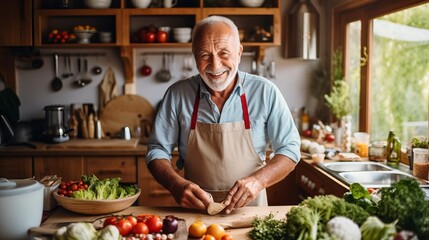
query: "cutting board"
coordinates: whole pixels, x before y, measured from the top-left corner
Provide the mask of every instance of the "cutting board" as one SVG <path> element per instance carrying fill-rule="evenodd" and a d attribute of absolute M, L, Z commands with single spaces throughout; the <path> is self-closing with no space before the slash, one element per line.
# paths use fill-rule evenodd
<path fill-rule="evenodd" d="M 155 114 L 155 110 L 148 100 L 140 96 L 136 95 L 121 95 L 109 101 L 104 108 L 101 113 L 100 119 L 101 121 L 103 131 L 106 136 L 114 137 L 119 135 L 122 128 L 126 126 L 130 128 L 132 134 L 135 128 L 140 125 L 141 121 L 148 121 L 152 122 L 154 118 Z"/>
<path fill-rule="evenodd" d="M 87 148 L 94 149 L 102 149 L 104 148 L 109 149 L 116 148 L 114 149 L 134 148 L 138 145 L 139 139 L 133 138 L 129 140 L 117 139 L 72 139 L 66 142 L 61 143 L 47 146 L 47 148 L 56 149 L 89 149 Z"/>

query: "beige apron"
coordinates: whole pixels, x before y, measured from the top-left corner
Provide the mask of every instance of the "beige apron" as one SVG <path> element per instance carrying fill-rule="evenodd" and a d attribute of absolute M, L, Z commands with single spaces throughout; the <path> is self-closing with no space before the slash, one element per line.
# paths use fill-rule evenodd
<path fill-rule="evenodd" d="M 266 162 L 261 160 L 254 148 L 251 134 L 250 123 L 245 93 L 241 97 L 244 121 L 229 123 L 217 124 L 197 122 L 197 118 L 200 98 L 200 90 L 198 89 L 193 111 L 191 126 L 185 163 L 185 178 L 197 184 L 203 189 L 211 194 L 216 202 L 220 202 L 224 200 L 229 190 L 237 180 L 248 176 L 263 166 Z M 264 188 L 258 195 L 256 199 L 249 204 L 253 206 L 267 206 L 267 200 L 266 191 Z"/>

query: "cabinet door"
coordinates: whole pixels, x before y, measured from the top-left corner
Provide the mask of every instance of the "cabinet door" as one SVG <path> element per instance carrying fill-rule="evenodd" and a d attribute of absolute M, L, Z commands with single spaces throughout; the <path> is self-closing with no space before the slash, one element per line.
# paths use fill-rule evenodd
<path fill-rule="evenodd" d="M 80 179 L 84 172 L 84 158 L 79 156 L 75 157 L 34 157 L 34 173 L 37 179 L 39 179 L 47 175 L 52 175 L 56 174 L 57 176 L 62 177 L 63 181 L 75 180 Z"/>
<path fill-rule="evenodd" d="M 178 205 L 169 191 L 162 186 L 153 178 L 151 174 L 147 168 L 146 163 L 144 158 L 138 158 L 138 171 L 139 175 L 138 184 L 142 191 L 142 192 L 139 198 L 139 206 L 176 206 Z M 173 166 L 179 174 L 183 176 L 183 171 L 179 171 L 176 167 L 176 163 L 178 159 L 179 155 L 173 155 L 172 162 Z"/>
<path fill-rule="evenodd" d="M 14 0 L 12 1 L 0 1 L 0 14 L 1 18 L 0 25 L 0 46 L 17 46 L 32 45 L 32 0 Z"/>
<path fill-rule="evenodd" d="M 0 160 L 0 178 L 17 179 L 30 178 L 33 176 L 32 169 L 32 158 L 30 157 L 1 157 Z"/>
<path fill-rule="evenodd" d="M 312 165 L 304 160 L 301 160 L 295 169 L 296 173 L 296 181 L 299 186 L 307 193 L 303 196 L 304 198 L 310 196 L 312 197 L 318 195 L 326 195 L 330 194 L 334 195 L 338 197 L 342 197 L 344 193 L 348 191 L 348 187 L 342 183 L 335 179 L 327 173 L 323 171 Z"/>
<path fill-rule="evenodd" d="M 86 157 L 86 169 L 85 174 L 90 175 L 94 174 L 96 176 L 100 179 L 117 177 L 121 178 L 121 183 L 137 183 L 137 177 L 136 170 L 137 172 L 136 161 L 136 157 Z"/>

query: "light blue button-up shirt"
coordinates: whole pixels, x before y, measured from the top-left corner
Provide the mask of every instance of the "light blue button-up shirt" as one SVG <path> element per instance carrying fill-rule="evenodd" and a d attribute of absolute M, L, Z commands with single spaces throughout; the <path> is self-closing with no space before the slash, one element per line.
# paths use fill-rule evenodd
<path fill-rule="evenodd" d="M 216 105 L 211 99 L 208 91 L 199 75 L 174 83 L 166 92 L 160 105 L 155 119 L 151 136 L 148 143 L 147 163 L 156 159 L 171 159 L 171 153 L 177 145 L 180 155 L 177 167 L 181 168 L 183 161 L 186 157 L 188 141 L 194 104 L 197 90 L 200 85 L 200 102 L 197 122 L 210 123 L 223 123 L 243 121 L 243 114 L 240 96 L 246 92 L 254 149 L 264 161 L 267 148 L 271 145 L 274 154 L 283 154 L 297 163 L 300 158 L 300 137 L 287 104 L 277 86 L 265 78 L 238 71 L 239 79 L 232 93 L 225 103 L 221 113 Z"/>

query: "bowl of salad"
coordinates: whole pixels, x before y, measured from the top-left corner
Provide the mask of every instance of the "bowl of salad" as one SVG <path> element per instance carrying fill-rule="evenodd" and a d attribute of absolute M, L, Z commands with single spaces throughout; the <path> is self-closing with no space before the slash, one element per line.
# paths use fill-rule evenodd
<path fill-rule="evenodd" d="M 113 213 L 123 210 L 129 207 L 137 200 L 141 193 L 141 190 L 135 185 L 125 185 L 119 183 L 120 178 L 108 178 L 100 180 L 94 175 L 89 177 L 84 175 L 82 176 L 82 180 L 76 181 L 63 182 L 57 190 L 53 192 L 53 196 L 60 206 L 72 212 L 83 214 L 95 215 Z"/>

